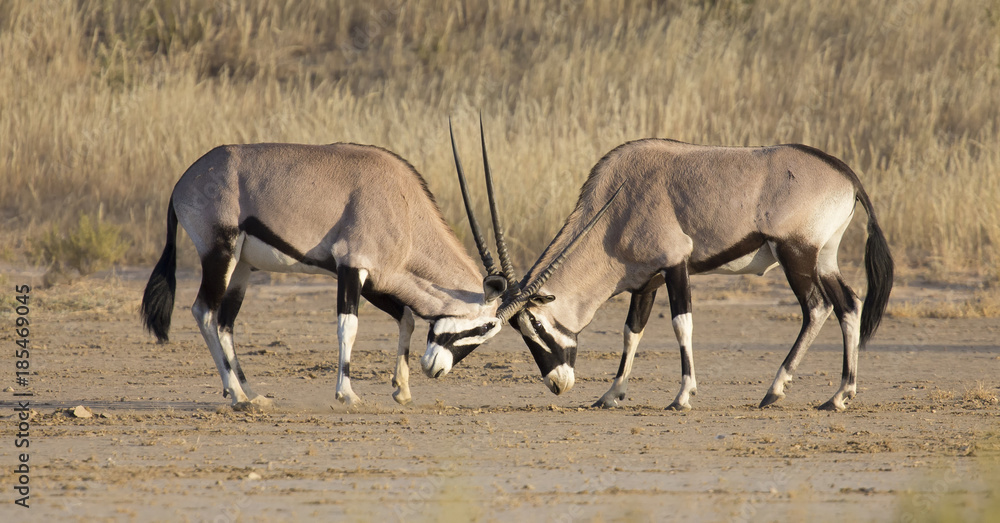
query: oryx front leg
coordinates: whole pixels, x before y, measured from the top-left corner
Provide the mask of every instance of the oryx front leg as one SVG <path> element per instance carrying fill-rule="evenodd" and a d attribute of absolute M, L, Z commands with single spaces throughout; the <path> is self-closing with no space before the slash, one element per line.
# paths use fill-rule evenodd
<path fill-rule="evenodd" d="M 398 404 L 405 405 L 411 402 L 411 396 L 408 381 L 409 371 L 408 362 L 411 336 L 414 328 L 414 320 L 412 310 L 408 307 L 404 307 L 402 315 L 398 321 L 399 327 L 399 336 L 396 365 L 392 381 L 392 385 L 397 388 L 393 393 L 393 398 Z"/>
<path fill-rule="evenodd" d="M 692 333 L 693 327 L 690 287 L 686 262 L 662 271 L 669 294 L 673 328 L 680 347 L 682 377 L 679 390 L 675 399 L 666 409 L 671 410 L 686 411 L 691 409 L 690 396 L 695 395 L 697 391 L 697 385 L 693 363 Z"/>
<path fill-rule="evenodd" d="M 630 375 L 636 349 L 641 339 L 655 299 L 656 290 L 644 294 L 634 293 L 631 299 L 629 311 L 623 331 L 623 339 L 624 347 L 618 372 L 610 388 L 592 407 L 611 408 L 620 406 L 626 395 L 628 380 Z"/>
<path fill-rule="evenodd" d="M 191 310 L 216 365 L 222 381 L 224 396 L 229 396 L 233 405 L 250 401 L 244 388 L 245 377 L 226 352 L 233 354 L 231 332 L 224 336 L 220 335 L 220 309 L 226 295 L 229 284 L 237 265 L 232 245 L 220 244 L 207 253 L 202 259 L 203 274 L 200 289 Z M 224 348 L 223 337 L 226 339 Z"/>
<path fill-rule="evenodd" d="M 350 380 L 350 360 L 352 348 L 356 338 L 358 325 L 358 309 L 361 296 L 361 289 L 367 276 L 367 270 L 343 266 L 338 268 L 338 328 L 339 358 L 338 373 L 335 398 L 346 405 L 353 405 L 359 403 L 360 399 L 352 390 Z"/>

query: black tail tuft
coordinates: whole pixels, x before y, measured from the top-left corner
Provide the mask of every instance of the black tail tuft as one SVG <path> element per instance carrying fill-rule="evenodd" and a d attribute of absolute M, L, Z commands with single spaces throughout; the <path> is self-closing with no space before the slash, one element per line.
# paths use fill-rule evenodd
<path fill-rule="evenodd" d="M 862 309 L 860 331 L 860 346 L 865 346 L 877 330 L 887 306 L 893 283 L 894 265 L 886 239 L 876 220 L 869 200 L 866 195 L 861 200 L 869 216 L 868 235 L 865 251 L 865 266 L 868 288 Z"/>
<path fill-rule="evenodd" d="M 176 242 L 177 218 L 171 201 L 168 206 L 168 223 L 166 243 L 162 255 L 153 270 L 144 292 L 140 310 L 144 326 L 157 337 L 158 341 L 162 343 L 167 341 L 174 301 L 176 285 Z"/>

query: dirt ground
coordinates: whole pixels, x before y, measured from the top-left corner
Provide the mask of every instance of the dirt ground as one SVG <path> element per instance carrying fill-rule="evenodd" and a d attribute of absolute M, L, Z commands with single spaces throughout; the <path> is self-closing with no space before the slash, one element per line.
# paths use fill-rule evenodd
<path fill-rule="evenodd" d="M 267 412 L 233 412 L 189 309 L 198 285 L 193 273 L 181 275 L 170 344 L 158 345 L 141 328 L 136 310 L 148 268 L 31 291 L 31 332 L 30 509 L 15 506 L 19 448 L 15 448 L 16 412 L 13 347 L 14 315 L 7 306 L 0 317 L 6 350 L 0 364 L 2 442 L 0 446 L 0 520 L 139 520 L 252 521 L 256 520 L 437 521 L 855 520 L 859 521 L 994 520 L 1000 519 L 1000 404 L 1000 319 L 888 318 L 860 361 L 858 396 L 842 414 L 814 410 L 838 388 L 842 357 L 840 328 L 830 320 L 802 364 L 784 400 L 765 410 L 756 408 L 799 330 L 799 310 L 779 273 L 760 278 L 694 277 L 695 363 L 699 386 L 690 413 L 666 411 L 680 383 L 680 362 L 663 291 L 639 349 L 625 407 L 609 411 L 588 408 L 609 386 L 618 366 L 627 297 L 608 302 L 581 336 L 576 387 L 560 397 L 548 393 L 522 340 L 508 329 L 476 351 L 443 380 L 428 379 L 418 370 L 427 324 L 420 321 L 413 337 L 410 407 L 393 403 L 390 382 L 397 335 L 394 321 L 370 306 L 363 307 L 352 366 L 353 387 L 365 404 L 350 410 L 334 401 L 337 358 L 334 280 L 255 275 L 236 328 L 237 351 L 255 389 L 274 398 L 278 408 Z M 966 299 L 972 291 L 967 286 L 900 283 L 893 298 L 931 304 Z M 38 274 L 9 272 L 6 300 L 14 284 L 39 282 Z"/>

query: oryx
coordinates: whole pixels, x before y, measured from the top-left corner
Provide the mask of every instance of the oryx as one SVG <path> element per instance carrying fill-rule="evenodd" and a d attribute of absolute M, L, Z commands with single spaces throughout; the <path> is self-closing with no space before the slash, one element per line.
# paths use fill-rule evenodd
<path fill-rule="evenodd" d="M 183 225 L 201 257 L 202 280 L 192 311 L 222 378 L 224 391 L 234 402 L 269 403 L 269 398 L 252 393 L 234 351 L 233 328 L 252 270 L 324 274 L 337 277 L 339 363 L 335 398 L 349 405 L 358 401 L 350 383 L 349 362 L 357 330 L 357 313 L 361 295 L 399 323 L 398 353 L 393 383 L 395 400 L 404 405 L 411 399 L 408 383 L 409 344 L 415 315 L 431 322 L 427 346 L 469 351 L 497 333 L 502 326 L 495 313 L 507 281 L 495 275 L 483 280 L 476 265 L 445 222 L 424 180 L 410 164 L 392 152 L 378 147 L 346 143 L 325 145 L 265 144 L 217 146 L 188 168 L 174 188 L 168 207 L 166 245 L 146 287 L 141 307 L 144 324 L 161 342 L 167 339 L 174 299 L 177 223 Z"/>
<path fill-rule="evenodd" d="M 780 264 L 804 314 L 801 330 L 760 406 L 764 407 L 782 398 L 786 384 L 831 311 L 836 313 L 843 333 L 844 351 L 842 382 L 833 397 L 818 408 L 841 411 L 856 393 L 858 350 L 876 333 L 892 288 L 893 262 L 869 198 L 856 174 L 843 161 L 806 145 L 739 147 L 702 146 L 662 139 L 644 139 L 623 144 L 608 153 L 592 169 L 574 209 L 559 232 L 520 284 L 511 287 L 496 316 L 519 329 L 550 389 L 557 395 L 573 387 L 578 333 L 589 324 L 600 305 L 614 295 L 628 290 L 632 295 L 624 330 L 624 348 L 618 373 L 611 387 L 593 406 L 615 407 L 624 399 L 632 361 L 659 286 L 667 286 L 673 327 L 681 349 L 681 388 L 669 409 L 687 410 L 697 389 L 692 357 L 692 320 L 689 275 L 701 273 L 760 274 Z M 868 289 L 863 303 L 841 277 L 837 256 L 841 239 L 853 215 L 857 200 L 868 214 L 868 235 L 864 258 Z M 590 235 L 577 241 L 579 232 L 620 184 L 624 184 L 623 193 Z M 572 241 L 581 242 L 571 255 L 562 254 Z"/>

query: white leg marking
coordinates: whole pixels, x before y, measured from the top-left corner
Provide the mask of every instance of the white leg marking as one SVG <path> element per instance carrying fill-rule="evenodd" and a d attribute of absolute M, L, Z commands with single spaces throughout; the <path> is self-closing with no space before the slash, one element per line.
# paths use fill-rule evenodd
<path fill-rule="evenodd" d="M 668 408 L 675 410 L 691 410 L 690 396 L 695 395 L 697 391 L 697 385 L 693 362 L 692 336 L 693 326 L 693 319 L 691 313 L 684 313 L 673 318 L 672 323 L 674 331 L 680 346 L 683 353 L 682 358 L 685 358 L 690 365 L 690 375 L 682 375 L 680 389 L 674 401 Z"/>
<path fill-rule="evenodd" d="M 398 403 L 402 405 L 408 404 L 411 400 L 411 396 L 408 384 L 408 377 L 409 373 L 408 362 L 408 356 L 411 337 L 414 327 L 414 320 L 412 312 L 409 307 L 405 307 L 403 314 L 399 322 L 399 336 L 396 366 L 392 383 L 396 390 L 393 394 L 393 399 Z"/>
<path fill-rule="evenodd" d="M 214 360 L 221 378 L 225 392 L 229 395 L 233 405 L 249 400 L 240 383 L 232 366 L 227 370 L 227 360 L 219 334 L 219 327 L 214 313 L 208 310 L 199 299 L 192 308 L 192 313 L 198 324 L 200 330 Z"/>
<path fill-rule="evenodd" d="M 345 372 L 350 366 L 351 352 L 356 339 L 358 324 L 358 317 L 354 314 L 338 314 L 338 332 L 339 358 L 338 375 L 335 398 L 348 406 L 360 403 L 360 398 L 353 392 L 350 381 L 349 372 Z M 359 269 L 359 288 L 363 287 L 368 273 L 365 269 Z"/>
<path fill-rule="evenodd" d="M 352 405 L 360 402 L 360 398 L 352 390 L 349 374 L 345 373 L 345 368 L 349 368 L 351 352 L 357 333 L 358 319 L 356 315 L 350 314 L 338 314 L 339 361 L 338 376 L 336 387 L 336 399 L 348 405 Z"/>
<path fill-rule="evenodd" d="M 609 390 L 593 405 L 594 407 L 611 408 L 620 406 L 620 402 L 624 400 L 627 390 L 627 384 L 631 371 L 637 346 L 643 335 L 643 331 L 635 333 L 626 325 L 623 330 L 624 358 L 624 365 L 621 375 L 616 376 Z"/>

